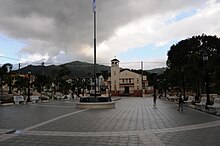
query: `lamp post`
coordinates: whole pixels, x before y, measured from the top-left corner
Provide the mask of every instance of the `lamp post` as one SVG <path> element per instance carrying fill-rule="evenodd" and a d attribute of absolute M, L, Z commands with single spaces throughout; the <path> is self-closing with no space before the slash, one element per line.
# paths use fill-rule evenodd
<path fill-rule="evenodd" d="M 21 80 L 20 75 L 20 70 L 21 66 L 19 62 L 18 74 L 19 74 L 18 80 L 19 84 L 18 85 L 18 89 L 20 93 L 21 96 L 21 88 L 20 84 Z"/>
<path fill-rule="evenodd" d="M 77 97 L 79 97 L 79 79 L 77 77 L 76 81 L 76 85 L 77 93 Z"/>
<path fill-rule="evenodd" d="M 166 99 L 166 87 L 167 89 L 166 84 L 166 79 L 164 77 L 164 95 Z"/>
<path fill-rule="evenodd" d="M 208 72 L 208 56 L 206 53 L 203 57 L 203 59 L 205 66 L 205 79 L 206 85 L 205 83 L 206 87 L 206 93 L 207 99 L 206 104 L 206 108 L 207 110 L 207 105 L 210 105 L 209 91 L 209 87 Z"/>
<path fill-rule="evenodd" d="M 51 87 L 52 85 L 52 89 L 53 95 L 52 93 L 52 98 L 54 101 L 55 89 L 55 85 L 52 81 Z"/>
<path fill-rule="evenodd" d="M 111 100 L 111 81 L 109 81 L 108 93 L 109 95 L 108 94 L 109 100 L 110 102 Z"/>
<path fill-rule="evenodd" d="M 183 96 L 184 102 L 186 100 L 185 93 L 185 85 L 184 72 L 184 68 L 182 66 L 181 70 L 182 76 L 182 84 Z"/>
<path fill-rule="evenodd" d="M 157 82 L 156 84 L 157 80 L 157 73 L 153 73 L 153 83 L 154 81 L 153 90 L 153 96 L 154 106 L 156 106 L 156 86 Z"/>
<path fill-rule="evenodd" d="M 30 102 L 30 81 L 31 71 L 28 71 L 28 95 L 27 102 Z"/>

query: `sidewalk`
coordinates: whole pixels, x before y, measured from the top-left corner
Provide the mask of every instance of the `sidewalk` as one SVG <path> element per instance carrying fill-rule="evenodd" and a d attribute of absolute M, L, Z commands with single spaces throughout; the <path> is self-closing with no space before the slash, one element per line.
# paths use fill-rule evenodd
<path fill-rule="evenodd" d="M 84 110 L 76 109 L 74 102 L 56 101 L 48 103 L 37 104 L 19 105 L 3 107 L 0 107 L 0 145 L 4 146 L 21 145 L 44 145 L 42 146 L 67 145 L 71 146 L 74 145 L 78 146 L 91 145 L 136 145 L 140 146 L 145 145 L 199 145 L 220 145 L 220 140 L 218 137 L 220 133 L 220 119 L 219 117 L 200 112 L 189 108 L 184 108 L 184 112 L 177 112 L 177 104 L 162 100 L 157 99 L 157 106 L 153 108 L 153 98 L 126 97 L 122 97 L 122 99 L 117 101 L 115 109 L 95 110 Z M 15 133 L 5 134 L 9 129 L 15 129 Z"/>

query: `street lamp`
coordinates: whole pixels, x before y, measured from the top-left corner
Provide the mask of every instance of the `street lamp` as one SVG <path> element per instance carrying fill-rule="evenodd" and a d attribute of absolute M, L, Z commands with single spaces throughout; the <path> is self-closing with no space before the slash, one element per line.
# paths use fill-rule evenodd
<path fill-rule="evenodd" d="M 208 56 L 206 53 L 203 57 L 203 60 L 205 64 L 205 74 L 206 88 L 207 101 L 206 102 L 206 108 L 207 110 L 207 105 L 210 105 L 209 91 L 209 86 L 208 73 Z"/>
<path fill-rule="evenodd" d="M 157 80 L 157 73 L 153 73 L 153 83 L 154 81 L 153 90 L 153 96 L 154 106 L 156 106 L 156 86 L 157 82 L 156 84 Z"/>
<path fill-rule="evenodd" d="M 167 89 L 166 84 L 166 79 L 164 78 L 163 82 L 164 80 L 164 95 L 166 99 L 166 87 Z"/>
<path fill-rule="evenodd" d="M 28 71 L 28 95 L 27 102 L 30 102 L 30 81 L 31 71 Z"/>
<path fill-rule="evenodd" d="M 183 94 L 184 102 L 186 100 L 185 93 L 185 86 L 184 73 L 184 68 L 182 66 L 181 70 L 182 76 L 182 84 Z"/>
<path fill-rule="evenodd" d="M 111 97 L 112 90 L 111 87 L 111 80 L 110 82 L 110 86 L 109 97 Z"/>

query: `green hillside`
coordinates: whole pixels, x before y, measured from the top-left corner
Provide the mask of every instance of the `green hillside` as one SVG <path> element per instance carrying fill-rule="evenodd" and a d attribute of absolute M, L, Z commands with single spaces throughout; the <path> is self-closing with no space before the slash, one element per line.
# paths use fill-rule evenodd
<path fill-rule="evenodd" d="M 58 76 L 64 74 L 69 71 L 70 72 L 69 75 L 73 78 L 88 77 L 92 77 L 94 72 L 94 65 L 91 63 L 82 62 L 78 61 L 74 61 L 72 62 L 60 65 L 56 65 L 42 66 L 41 65 L 37 66 L 30 65 L 21 69 L 20 68 L 20 73 L 25 74 L 29 71 L 31 71 L 32 74 L 43 74 L 47 76 L 53 77 Z M 96 68 L 96 72 L 99 73 L 104 73 L 102 72 L 109 73 L 110 73 L 110 67 L 108 66 L 101 65 L 97 64 Z M 18 70 L 17 71 L 18 73 Z"/>
<path fill-rule="evenodd" d="M 20 68 L 20 73 L 25 74 L 29 72 L 27 71 L 31 71 L 31 73 L 35 75 L 38 74 L 43 74 L 47 76 L 54 77 L 61 77 L 66 75 L 67 73 L 69 77 L 74 78 L 92 78 L 94 73 L 94 65 L 91 63 L 84 62 L 78 61 L 74 61 L 72 62 L 60 65 L 55 65 L 43 66 L 39 65 L 39 66 L 30 65 L 21 69 Z M 110 66 L 101 65 L 97 64 L 96 69 L 96 73 L 98 74 L 102 74 L 106 79 L 109 75 L 110 77 Z M 145 71 L 149 73 L 154 73 L 161 74 L 167 69 L 165 68 L 157 68 L 155 69 Z M 139 73 L 141 73 L 141 70 L 133 70 L 132 68 L 132 71 Z"/>

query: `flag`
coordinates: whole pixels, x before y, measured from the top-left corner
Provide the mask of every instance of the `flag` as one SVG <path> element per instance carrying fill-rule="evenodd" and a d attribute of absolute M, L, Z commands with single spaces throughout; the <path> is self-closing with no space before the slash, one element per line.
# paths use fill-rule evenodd
<path fill-rule="evenodd" d="M 93 12 L 97 11 L 96 10 L 96 0 L 93 0 L 92 4 Z"/>

